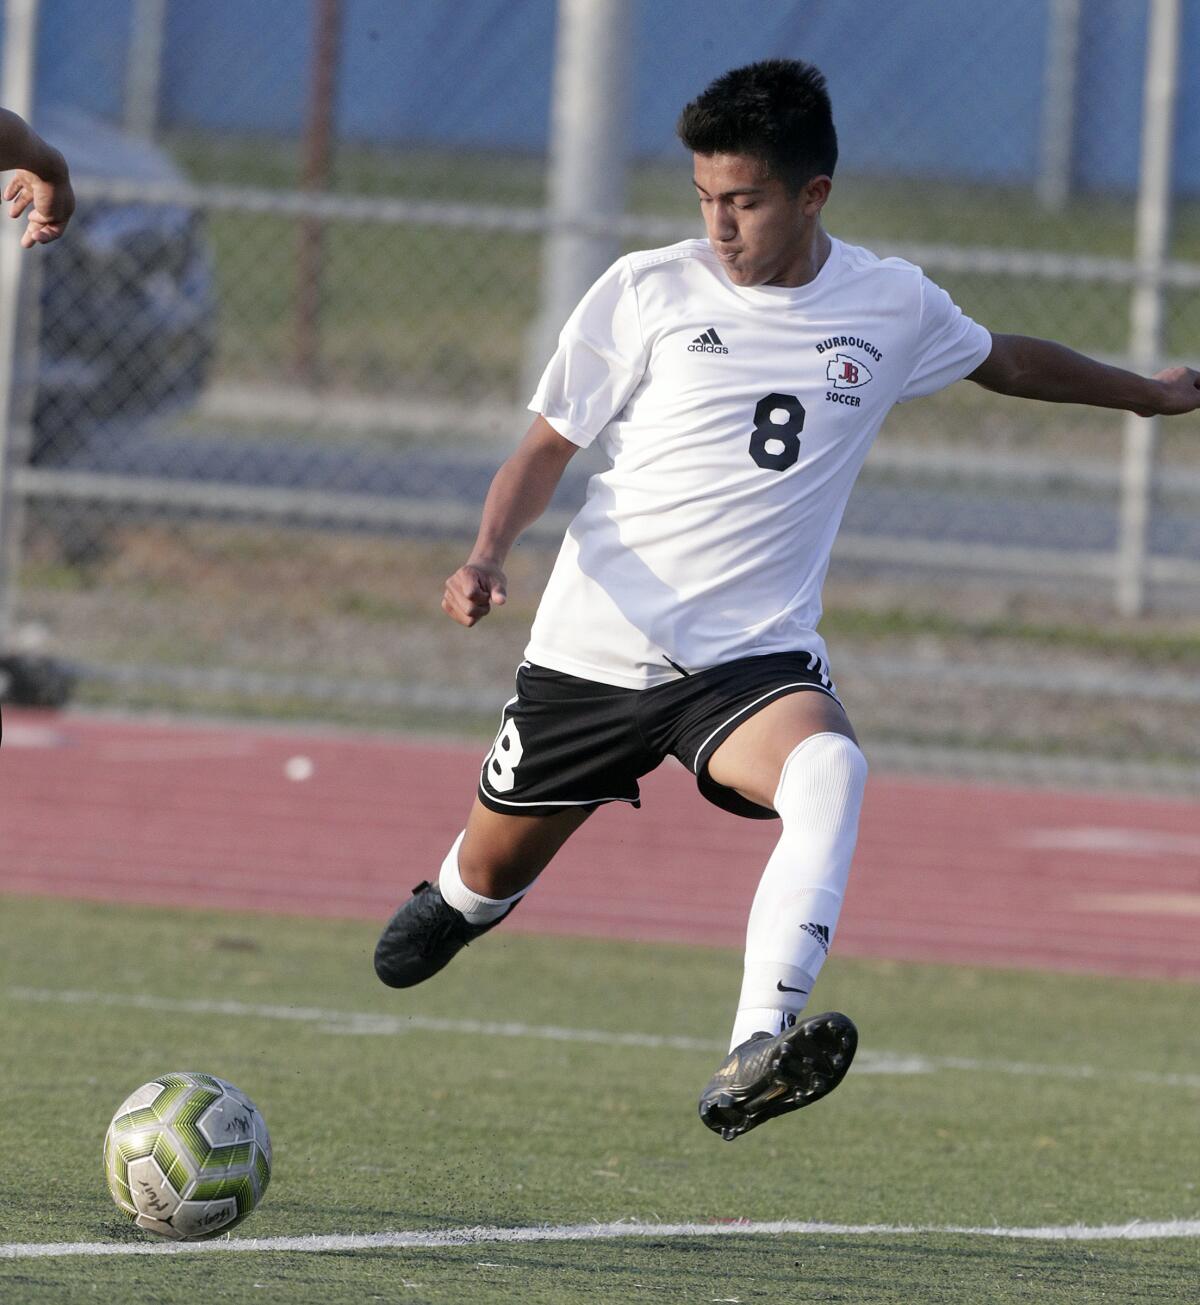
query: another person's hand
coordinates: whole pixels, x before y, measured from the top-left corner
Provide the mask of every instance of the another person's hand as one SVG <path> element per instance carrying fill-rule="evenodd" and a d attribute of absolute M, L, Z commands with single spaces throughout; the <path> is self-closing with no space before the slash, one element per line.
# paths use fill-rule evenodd
<path fill-rule="evenodd" d="M 45 177 L 24 169 L 16 171 L 3 193 L 4 201 L 11 201 L 9 216 L 15 219 L 28 212 L 26 228 L 21 237 L 21 245 L 25 248 L 54 241 L 62 235 L 75 209 L 75 200 L 72 187 L 64 168 L 62 177 Z"/>
<path fill-rule="evenodd" d="M 493 605 L 504 605 L 507 597 L 507 582 L 503 569 L 491 563 L 468 561 L 446 580 L 441 606 L 444 612 L 457 622 L 467 627 L 472 626 L 489 613 Z"/>

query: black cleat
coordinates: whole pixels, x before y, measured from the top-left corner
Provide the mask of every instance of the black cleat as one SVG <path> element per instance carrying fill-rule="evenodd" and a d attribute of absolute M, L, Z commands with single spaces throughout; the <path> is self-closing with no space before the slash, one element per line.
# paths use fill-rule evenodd
<path fill-rule="evenodd" d="M 412 897 L 396 911 L 377 943 L 374 959 L 376 974 L 388 986 L 399 988 L 415 986 L 431 977 L 447 965 L 462 948 L 494 927 L 516 907 L 516 901 L 500 918 L 482 925 L 470 925 L 460 912 L 446 903 L 437 885 L 424 881 L 414 888 Z"/>
<path fill-rule="evenodd" d="M 848 1017 L 835 1011 L 799 1021 L 775 1037 L 766 1032 L 757 1033 L 730 1052 L 700 1096 L 699 1113 L 704 1124 L 727 1140 L 734 1139 L 767 1120 L 813 1103 L 836 1088 L 848 1071 L 857 1046 L 857 1029 Z"/>

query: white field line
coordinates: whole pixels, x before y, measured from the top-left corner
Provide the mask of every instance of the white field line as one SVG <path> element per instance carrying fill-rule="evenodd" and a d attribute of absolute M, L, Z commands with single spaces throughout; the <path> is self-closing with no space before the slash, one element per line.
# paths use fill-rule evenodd
<path fill-rule="evenodd" d="M 197 999 L 177 999 L 145 994 L 126 994 L 13 986 L 3 990 L 9 999 L 39 1003 L 109 1007 L 173 1013 L 287 1021 L 314 1025 L 319 1032 L 340 1035 L 399 1036 L 414 1032 L 433 1032 L 683 1051 L 725 1052 L 725 1042 L 681 1036 L 573 1028 L 559 1026 L 339 1011 L 319 1008 Z M 930 1074 L 946 1070 L 1032 1077 L 1136 1083 L 1153 1087 L 1200 1089 L 1200 1073 L 1168 1073 L 958 1057 L 936 1056 L 859 1049 L 854 1066 L 855 1074 L 909 1075 Z"/>
<path fill-rule="evenodd" d="M 136 1242 L 20 1243 L 0 1244 L 0 1260 L 73 1256 L 148 1255 L 236 1252 L 339 1252 L 385 1248 L 445 1248 L 475 1245 L 550 1242 L 570 1242 L 641 1238 L 699 1238 L 756 1235 L 795 1235 L 829 1237 L 920 1237 L 948 1235 L 1059 1241 L 1141 1240 L 1200 1237 L 1200 1220 L 1149 1222 L 1134 1220 L 1127 1223 L 1095 1226 L 1075 1225 L 1025 1227 L 933 1225 L 860 1225 L 788 1221 L 768 1222 L 741 1221 L 725 1224 L 663 1224 L 619 1223 L 513 1228 L 487 1227 L 426 1231 L 402 1231 L 375 1234 L 223 1239 L 194 1242 Z"/>

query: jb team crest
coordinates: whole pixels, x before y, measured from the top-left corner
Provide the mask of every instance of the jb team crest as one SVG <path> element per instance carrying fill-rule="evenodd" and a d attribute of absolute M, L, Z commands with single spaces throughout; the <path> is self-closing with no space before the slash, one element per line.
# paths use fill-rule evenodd
<path fill-rule="evenodd" d="M 882 353 L 870 342 L 859 337 L 831 337 L 815 346 L 818 354 L 824 355 L 832 350 L 833 356 L 827 359 L 825 377 L 833 388 L 825 392 L 826 401 L 856 407 L 861 405 L 861 399 L 857 394 L 845 393 L 866 386 L 874 377 L 869 365 L 857 354 L 844 353 L 841 349 L 850 348 L 866 354 L 876 361 L 882 360 Z"/>

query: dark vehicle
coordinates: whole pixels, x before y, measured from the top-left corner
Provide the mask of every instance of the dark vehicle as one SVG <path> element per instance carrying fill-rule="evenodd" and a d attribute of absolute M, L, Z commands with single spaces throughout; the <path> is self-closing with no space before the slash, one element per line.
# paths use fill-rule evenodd
<path fill-rule="evenodd" d="M 122 429 L 193 401 L 205 380 L 215 339 L 215 292 L 212 261 L 199 213 L 185 206 L 144 202 L 138 198 L 139 188 L 184 182 L 179 169 L 163 151 L 82 113 L 61 110 L 40 115 L 36 127 L 68 157 L 78 196 L 78 208 L 66 235 L 41 262 L 41 323 L 31 462 L 44 465 L 62 462 L 89 440 L 117 438 Z M 94 198 L 95 183 L 121 183 L 121 199 Z"/>

